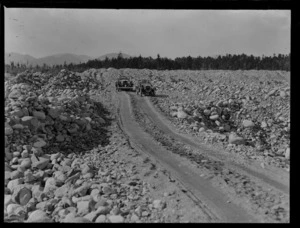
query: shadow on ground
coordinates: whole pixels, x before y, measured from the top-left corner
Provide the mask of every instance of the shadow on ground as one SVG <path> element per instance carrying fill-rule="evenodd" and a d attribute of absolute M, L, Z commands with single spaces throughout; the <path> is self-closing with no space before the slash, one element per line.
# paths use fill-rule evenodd
<path fill-rule="evenodd" d="M 161 98 L 168 98 L 170 96 L 162 94 L 158 94 L 154 97 Z"/>
<path fill-rule="evenodd" d="M 81 153 L 100 147 L 105 147 L 110 143 L 110 139 L 111 133 L 108 129 L 111 124 L 113 119 L 112 119 L 109 111 L 104 107 L 102 103 L 98 102 L 95 102 L 95 111 L 99 116 L 105 120 L 105 123 L 101 124 L 97 124 L 91 125 L 92 129 L 89 131 L 83 131 L 71 137 L 70 142 L 56 143 L 55 138 L 53 143 L 49 142 L 49 147 L 44 149 L 48 153 L 55 153 L 60 152 L 64 154 L 75 153 Z"/>

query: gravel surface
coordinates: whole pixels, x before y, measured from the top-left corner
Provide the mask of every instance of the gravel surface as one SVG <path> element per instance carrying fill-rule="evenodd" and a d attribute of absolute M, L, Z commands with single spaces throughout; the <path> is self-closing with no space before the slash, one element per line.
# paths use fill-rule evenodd
<path fill-rule="evenodd" d="M 118 118 L 119 100 L 114 84 L 119 75 L 131 77 L 136 83 L 141 78 L 149 79 L 156 88 L 157 97 L 149 98 L 153 105 L 165 115 L 179 132 L 197 137 L 200 141 L 220 150 L 224 150 L 245 159 L 260 161 L 262 167 L 269 165 L 288 171 L 290 166 L 290 73 L 278 71 L 166 71 L 126 69 L 90 69 L 82 73 L 63 70 L 56 75 L 46 73 L 26 71 L 15 76 L 5 75 L 5 181 L 4 222 L 15 222 L 119 223 L 194 222 L 208 222 L 202 211 L 185 192 L 181 185 L 169 176 L 167 171 L 152 158 L 132 147 L 129 139 L 119 126 Z M 241 205 L 265 222 L 289 222 L 289 198 L 274 189 L 269 189 L 245 175 L 227 167 L 223 161 L 212 159 L 161 131 L 149 117 L 138 107 L 132 94 L 131 101 L 135 118 L 147 133 L 162 146 L 181 158 L 216 186 L 228 195 L 229 201 Z"/>
<path fill-rule="evenodd" d="M 197 167 L 199 174 L 206 177 L 219 186 L 222 190 L 231 195 L 232 200 L 239 204 L 243 205 L 254 214 L 263 218 L 262 220 L 270 222 L 289 222 L 289 200 L 287 196 L 278 191 L 271 189 L 267 186 L 263 186 L 253 181 L 250 177 L 239 172 L 224 165 L 222 161 L 212 159 L 201 153 L 197 150 L 192 149 L 185 144 L 180 142 L 161 131 L 147 115 L 137 104 L 135 97 L 131 95 L 131 102 L 133 107 L 135 118 L 139 122 L 141 127 L 163 146 L 174 153 L 184 158 L 191 162 L 190 167 L 193 163 Z"/>

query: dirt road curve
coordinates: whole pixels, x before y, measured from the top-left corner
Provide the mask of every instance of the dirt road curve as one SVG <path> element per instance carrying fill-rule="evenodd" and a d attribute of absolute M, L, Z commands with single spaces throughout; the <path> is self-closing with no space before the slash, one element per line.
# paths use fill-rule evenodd
<path fill-rule="evenodd" d="M 254 218 L 248 215 L 240 208 L 234 205 L 226 203 L 227 199 L 223 194 L 211 186 L 209 182 L 203 178 L 199 177 L 188 167 L 183 165 L 168 151 L 151 140 L 148 135 L 144 132 L 142 130 L 134 120 L 132 116 L 131 107 L 128 95 L 122 94 L 120 97 L 120 113 L 122 124 L 126 133 L 130 136 L 131 140 L 136 144 L 142 147 L 143 150 L 156 158 L 161 163 L 182 183 L 186 186 L 197 199 L 211 220 L 216 222 L 220 221 L 237 222 L 255 222 Z"/>

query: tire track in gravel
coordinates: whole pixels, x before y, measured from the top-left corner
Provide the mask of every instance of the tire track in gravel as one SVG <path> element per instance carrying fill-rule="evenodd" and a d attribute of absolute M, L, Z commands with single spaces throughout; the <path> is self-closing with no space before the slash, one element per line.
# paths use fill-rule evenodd
<path fill-rule="evenodd" d="M 139 145 L 140 148 L 155 158 L 171 173 L 172 177 L 175 176 L 178 181 L 185 186 L 188 192 L 190 192 L 198 202 L 198 204 L 206 213 L 210 221 L 215 222 L 258 222 L 259 220 L 246 212 L 244 208 L 234 204 L 228 204 L 228 197 L 212 185 L 209 180 L 201 177 L 188 166 L 184 164 L 179 160 L 169 151 L 164 148 L 153 141 L 146 132 L 144 132 L 134 118 L 134 109 L 127 94 L 123 92 L 119 95 L 120 103 L 120 113 L 121 123 L 125 133 L 129 136 L 131 141 L 133 141 L 135 145 Z"/>
<path fill-rule="evenodd" d="M 289 194 L 289 174 L 285 172 L 279 172 L 277 168 L 276 170 L 272 169 L 268 170 L 267 168 L 263 169 L 251 163 L 252 167 L 247 167 L 243 165 L 237 163 L 233 161 L 224 154 L 213 150 L 209 148 L 206 148 L 195 140 L 194 138 L 178 134 L 168 127 L 165 123 L 160 113 L 156 111 L 147 96 L 144 100 L 137 97 L 136 96 L 138 104 L 152 121 L 158 126 L 160 130 L 171 136 L 171 137 L 175 139 L 191 146 L 196 149 L 199 149 L 212 157 L 224 162 L 225 160 L 228 165 L 232 166 L 241 170 L 245 173 L 250 175 L 270 185 L 270 187 L 274 187 L 286 194 Z"/>
<path fill-rule="evenodd" d="M 186 148 L 185 144 L 178 141 L 159 129 L 164 123 L 159 123 L 160 127 L 156 126 L 149 117 L 149 110 L 143 113 L 142 109 L 145 104 L 145 100 L 134 95 L 130 95 L 132 105 L 135 118 L 146 132 L 152 136 L 155 140 L 159 142 L 170 151 L 183 157 L 189 159 L 192 163 L 196 163 L 203 170 L 205 169 L 210 171 L 213 177 L 219 177 L 223 182 L 221 188 L 225 187 L 226 188 L 234 191 L 234 197 L 238 196 L 239 200 L 234 200 L 240 204 L 257 217 L 259 217 L 262 222 L 285 222 L 289 221 L 289 201 L 286 196 L 274 189 L 270 188 L 261 182 L 259 184 L 247 175 L 244 175 L 240 170 L 236 171 L 236 170 L 225 166 L 223 161 L 212 159 L 202 154 L 196 153 Z M 144 101 L 139 103 L 137 100 Z"/>

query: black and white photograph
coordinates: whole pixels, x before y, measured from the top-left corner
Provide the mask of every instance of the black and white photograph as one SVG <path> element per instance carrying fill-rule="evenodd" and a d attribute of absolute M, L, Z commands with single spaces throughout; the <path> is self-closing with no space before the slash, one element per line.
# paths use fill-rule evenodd
<path fill-rule="evenodd" d="M 290 68 L 291 46 L 291 10 L 285 9 L 149 9 L 4 7 L 4 114 L 5 118 L 4 149 L 4 223 L 11 223 L 290 223 Z"/>

